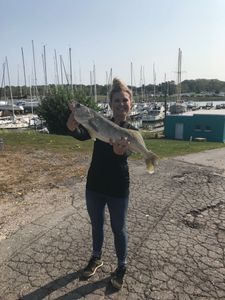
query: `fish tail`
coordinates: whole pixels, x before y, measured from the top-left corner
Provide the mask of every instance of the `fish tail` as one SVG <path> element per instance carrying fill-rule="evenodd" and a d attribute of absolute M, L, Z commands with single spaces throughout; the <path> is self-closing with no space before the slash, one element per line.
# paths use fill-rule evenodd
<path fill-rule="evenodd" d="M 157 155 L 150 151 L 148 151 L 148 153 L 145 159 L 145 161 L 148 173 L 151 174 L 153 174 L 159 158 Z"/>

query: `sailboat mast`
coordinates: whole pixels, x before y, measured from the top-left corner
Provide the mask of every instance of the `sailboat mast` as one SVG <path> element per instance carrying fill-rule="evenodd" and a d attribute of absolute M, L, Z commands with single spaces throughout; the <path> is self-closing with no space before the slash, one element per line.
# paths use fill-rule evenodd
<path fill-rule="evenodd" d="M 36 66 L 35 58 L 34 43 L 32 39 L 32 47 L 33 59 L 34 73 L 35 86 L 36 94 L 36 98 L 38 96 L 37 81 Z"/>
<path fill-rule="evenodd" d="M 142 73 L 143 75 L 142 71 L 142 67 L 141 65 L 140 74 L 140 79 L 141 93 L 141 98 L 143 102 L 143 82 Z"/>
<path fill-rule="evenodd" d="M 33 116 L 33 103 L 32 90 L 32 84 L 30 76 L 29 75 L 29 79 L 30 83 L 29 85 L 30 91 L 31 105 L 31 111 Z"/>
<path fill-rule="evenodd" d="M 64 83 L 63 80 L 63 66 L 62 59 L 62 55 L 60 55 L 60 68 L 61 78 L 61 82 L 62 88 Z"/>
<path fill-rule="evenodd" d="M 131 76 L 131 92 L 133 89 L 133 64 L 131 61 L 130 66 L 130 71 L 131 73 L 130 72 Z"/>
<path fill-rule="evenodd" d="M 58 67 L 57 54 L 55 49 L 54 48 L 54 52 L 55 64 L 56 78 L 56 84 L 59 85 L 59 74 Z"/>
<path fill-rule="evenodd" d="M 44 73 L 45 77 L 44 75 L 45 79 L 45 86 L 47 92 L 48 86 L 47 73 L 47 69 L 46 54 L 46 49 L 45 45 L 43 46 L 44 50 L 43 56 L 44 66 Z"/>
<path fill-rule="evenodd" d="M 113 87 L 112 86 L 112 82 L 113 80 L 112 77 L 113 79 L 112 69 L 111 67 L 110 71 L 109 80 L 109 88 Z"/>
<path fill-rule="evenodd" d="M 146 97 L 145 92 L 145 72 L 144 65 L 142 69 L 143 75 L 142 74 L 143 80 L 143 101 L 145 101 L 145 95 Z"/>
<path fill-rule="evenodd" d="M 62 62 L 62 64 L 64 72 L 66 79 L 68 85 L 69 85 L 69 81 L 68 77 L 65 66 L 63 59 L 64 58 L 61 58 Z"/>
<path fill-rule="evenodd" d="M 69 48 L 69 56 L 70 70 L 70 80 L 71 90 L 73 94 L 73 89 L 72 74 L 72 63 L 71 52 L 71 48 Z"/>
<path fill-rule="evenodd" d="M 94 83 L 94 95 L 95 103 L 97 103 L 97 94 L 96 79 L 96 73 L 95 64 L 93 65 L 93 69 Z"/>
<path fill-rule="evenodd" d="M 18 89 L 17 94 L 19 92 L 21 99 L 22 97 L 22 89 L 20 85 L 20 69 L 18 64 L 17 69 L 17 85 Z"/>
<path fill-rule="evenodd" d="M 79 87 L 81 91 L 82 89 L 82 75 L 80 63 L 79 61 Z"/>
<path fill-rule="evenodd" d="M 93 95 L 92 88 L 93 83 L 92 82 L 92 71 L 90 71 L 90 97 L 94 96 Z"/>
<path fill-rule="evenodd" d="M 182 56 L 182 52 L 180 48 L 179 47 L 178 54 L 178 65 L 177 80 L 177 102 L 181 102 L 181 72 Z"/>
<path fill-rule="evenodd" d="M 154 102 L 156 99 L 156 77 L 155 66 L 155 62 L 153 65 L 153 75 L 154 89 Z"/>
<path fill-rule="evenodd" d="M 6 69 L 7 69 L 8 80 L 10 92 L 11 103 L 12 107 L 13 119 L 14 122 L 15 120 L 14 109 L 14 105 L 13 100 L 12 91 L 10 79 L 9 69 L 7 55 L 5 58 Z"/>
<path fill-rule="evenodd" d="M 2 77 L 1 90 L 4 90 L 4 98 L 6 102 L 7 98 L 6 96 L 5 81 L 5 63 L 4 61 L 2 68 L 3 66 L 3 73 Z"/>
<path fill-rule="evenodd" d="M 23 47 L 21 47 L 22 58 L 23 68 L 24 81 L 25 91 L 25 95 L 27 93 L 27 89 L 26 84 L 27 86 L 26 79 L 26 72 L 25 65 L 24 56 Z"/>
<path fill-rule="evenodd" d="M 46 88 L 46 81 L 45 72 L 45 68 L 44 63 L 45 65 L 44 60 L 44 54 L 42 54 L 42 63 L 44 78 L 44 83 L 43 96 L 45 96 Z"/>

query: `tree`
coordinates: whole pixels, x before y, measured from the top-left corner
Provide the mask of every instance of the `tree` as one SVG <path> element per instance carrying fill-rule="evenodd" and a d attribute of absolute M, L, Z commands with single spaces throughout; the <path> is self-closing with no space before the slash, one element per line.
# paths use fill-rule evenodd
<path fill-rule="evenodd" d="M 45 120 L 47 124 L 48 129 L 50 133 L 59 134 L 67 134 L 68 130 L 66 126 L 66 123 L 70 113 L 70 111 L 68 107 L 68 103 L 74 99 L 87 106 L 97 110 L 97 106 L 92 98 L 88 96 L 82 91 L 77 91 L 73 93 L 64 89 L 62 89 L 57 91 L 56 90 L 52 93 L 48 95 L 43 99 L 42 99 L 37 112 L 39 117 Z"/>

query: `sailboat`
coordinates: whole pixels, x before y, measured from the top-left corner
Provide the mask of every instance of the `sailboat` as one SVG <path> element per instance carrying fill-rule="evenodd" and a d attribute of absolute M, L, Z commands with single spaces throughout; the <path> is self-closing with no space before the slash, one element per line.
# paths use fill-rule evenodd
<path fill-rule="evenodd" d="M 179 47 L 178 54 L 178 70 L 177 75 L 178 73 L 177 82 L 177 99 L 175 103 L 170 106 L 170 113 L 173 114 L 180 114 L 185 112 L 186 110 L 187 112 L 187 107 L 183 100 L 181 98 L 181 70 L 182 56 L 182 52 L 180 48 Z"/>
<path fill-rule="evenodd" d="M 153 65 L 153 72 L 154 88 L 153 101 L 150 106 L 145 109 L 145 111 L 142 116 L 142 121 L 145 122 L 152 122 L 159 121 L 164 119 L 165 113 L 164 114 L 165 109 L 163 105 L 159 103 L 156 102 L 156 79 L 155 62 Z"/>

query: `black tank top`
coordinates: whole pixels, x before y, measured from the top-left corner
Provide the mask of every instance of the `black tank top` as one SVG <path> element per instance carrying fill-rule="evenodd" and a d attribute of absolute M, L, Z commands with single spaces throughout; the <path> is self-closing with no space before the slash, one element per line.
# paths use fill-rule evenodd
<path fill-rule="evenodd" d="M 88 190 L 115 197 L 123 197 L 129 195 L 129 171 L 128 167 L 127 158 L 130 154 L 119 155 L 115 154 L 111 145 L 100 140 L 96 139 L 94 143 L 94 147 L 92 156 L 92 160 L 88 171 L 86 187 Z M 80 140 L 85 140 L 90 139 L 88 132 L 84 127 L 80 125 L 79 128 L 72 133 L 72 136 Z M 119 125 L 124 128 L 130 129 L 137 130 L 137 129 L 127 122 L 121 122 Z"/>

